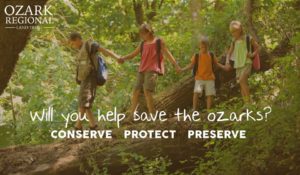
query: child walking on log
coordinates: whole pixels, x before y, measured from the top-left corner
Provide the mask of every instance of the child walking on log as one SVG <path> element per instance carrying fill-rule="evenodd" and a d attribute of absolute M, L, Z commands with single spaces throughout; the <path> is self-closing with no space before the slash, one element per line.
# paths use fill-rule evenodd
<path fill-rule="evenodd" d="M 244 103 L 244 107 L 242 108 L 246 108 L 251 102 L 250 93 L 248 82 L 248 79 L 250 75 L 252 68 L 252 61 L 258 52 L 259 46 L 257 42 L 250 36 L 249 35 L 245 35 L 241 24 L 239 21 L 232 21 L 230 24 L 229 28 L 231 33 L 233 37 L 233 41 L 227 55 L 226 62 L 227 71 L 233 68 L 230 64 L 230 60 L 234 61 L 233 67 L 236 71 L 236 75 L 237 81 L 240 85 L 241 94 L 243 98 Z M 253 46 L 253 52 L 247 48 L 247 36 L 249 41 L 249 45 Z"/>
<path fill-rule="evenodd" d="M 157 78 L 158 75 L 164 75 L 164 63 L 163 56 L 166 56 L 168 59 L 174 66 L 178 73 L 181 69 L 176 62 L 174 58 L 168 49 L 163 39 L 156 36 L 150 25 L 146 24 L 142 24 L 139 29 L 139 34 L 142 40 L 141 44 L 131 53 L 123 57 L 119 61 L 119 63 L 123 63 L 135 57 L 139 54 L 141 54 L 141 60 L 138 71 L 137 78 L 137 82 L 134 88 L 131 102 L 131 106 L 129 110 L 129 116 L 131 117 L 136 109 L 138 104 L 138 100 L 141 93 L 143 90 L 145 97 L 146 101 L 148 110 L 150 114 L 154 114 L 155 112 L 153 100 L 153 94 L 155 90 Z"/>
<path fill-rule="evenodd" d="M 215 66 L 219 67 L 221 66 L 218 62 L 216 58 L 213 53 L 209 51 L 209 42 L 207 37 L 203 35 L 200 39 L 199 44 L 200 52 L 195 54 L 191 59 L 191 63 L 182 69 L 182 71 L 185 71 L 193 68 L 193 73 L 195 80 L 194 90 L 193 97 L 193 109 L 194 111 L 198 110 L 199 96 L 201 96 L 203 92 L 204 91 L 205 91 L 206 99 L 206 106 L 208 111 L 212 106 L 213 102 L 213 98 L 216 94 L 215 83 L 215 76 L 213 70 Z"/>
<path fill-rule="evenodd" d="M 85 114 L 88 118 L 90 130 L 95 130 L 98 126 L 96 121 L 91 110 L 95 98 L 97 85 L 96 83 L 97 79 L 93 69 L 98 69 L 97 67 L 96 52 L 100 52 L 105 55 L 109 56 L 116 59 L 120 59 L 120 56 L 111 51 L 100 46 L 96 43 L 91 40 L 83 40 L 80 34 L 76 32 L 72 32 L 69 37 L 69 41 L 72 48 L 76 49 L 78 52 L 76 59 L 77 65 L 77 71 L 76 80 L 80 85 L 80 89 L 78 97 L 78 110 L 81 119 Z M 81 120 L 77 119 L 75 127 L 75 130 L 81 130 L 83 129 Z M 91 53 L 94 49 L 95 53 Z"/>

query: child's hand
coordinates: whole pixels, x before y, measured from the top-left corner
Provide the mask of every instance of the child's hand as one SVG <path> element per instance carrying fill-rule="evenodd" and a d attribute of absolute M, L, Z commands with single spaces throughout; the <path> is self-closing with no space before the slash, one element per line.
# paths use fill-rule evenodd
<path fill-rule="evenodd" d="M 247 54 L 247 58 L 253 59 L 252 58 L 255 56 L 253 54 L 248 52 Z"/>
<path fill-rule="evenodd" d="M 183 68 L 180 68 L 179 73 L 181 73 L 185 70 Z"/>
<path fill-rule="evenodd" d="M 176 67 L 176 71 L 178 74 L 182 72 L 182 71 L 181 67 L 177 65 Z"/>
<path fill-rule="evenodd" d="M 123 64 L 125 61 L 123 57 L 120 58 L 116 61 L 120 64 Z"/>
<path fill-rule="evenodd" d="M 224 71 L 230 71 L 231 70 L 231 66 L 229 62 L 228 64 L 224 64 L 226 65 L 221 67 Z"/>

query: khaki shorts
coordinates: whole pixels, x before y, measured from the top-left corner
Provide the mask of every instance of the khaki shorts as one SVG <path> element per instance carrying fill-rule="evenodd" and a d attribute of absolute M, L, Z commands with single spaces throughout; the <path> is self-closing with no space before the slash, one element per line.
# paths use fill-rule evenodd
<path fill-rule="evenodd" d="M 155 92 L 156 83 L 158 74 L 156 72 L 150 71 L 146 71 L 148 72 L 138 72 L 137 77 L 137 82 L 135 88 L 135 90 L 143 90 L 143 89 L 147 90 L 151 92 Z"/>
<path fill-rule="evenodd" d="M 241 76 L 246 74 L 248 76 L 251 74 L 252 64 L 245 64 L 245 66 L 240 68 L 236 68 L 236 74 L 237 82 L 239 82 L 239 79 Z"/>
<path fill-rule="evenodd" d="M 78 98 L 79 107 L 91 108 L 96 94 L 96 87 L 97 87 L 95 74 L 91 73 L 86 77 L 86 79 L 82 81 L 81 81 L 80 85 L 80 89 L 79 93 Z"/>
<path fill-rule="evenodd" d="M 216 95 L 215 85 L 215 81 L 213 80 L 195 80 L 194 93 L 201 93 L 202 95 L 203 91 L 204 89 L 205 91 L 205 95 L 208 96 Z"/>

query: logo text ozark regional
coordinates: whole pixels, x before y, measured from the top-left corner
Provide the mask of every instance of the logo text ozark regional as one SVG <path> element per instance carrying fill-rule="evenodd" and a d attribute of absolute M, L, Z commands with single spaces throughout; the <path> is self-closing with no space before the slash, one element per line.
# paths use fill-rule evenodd
<path fill-rule="evenodd" d="M 40 27 L 37 25 L 43 25 L 50 28 L 53 23 L 52 19 L 53 15 L 51 11 L 51 6 L 49 5 L 43 5 L 45 6 L 37 5 L 30 5 L 26 6 L 22 5 L 8 5 L 4 7 L 5 19 L 5 28 L 27 29 L 31 29 Z"/>

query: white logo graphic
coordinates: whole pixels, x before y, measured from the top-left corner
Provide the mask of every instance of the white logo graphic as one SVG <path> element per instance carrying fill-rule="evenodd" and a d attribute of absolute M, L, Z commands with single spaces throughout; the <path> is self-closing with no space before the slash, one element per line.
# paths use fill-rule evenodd
<path fill-rule="evenodd" d="M 41 25 L 46 28 L 52 28 L 53 21 L 52 20 L 53 15 L 51 11 L 51 6 L 49 5 L 43 5 L 45 6 L 37 5 L 28 6 L 20 5 L 8 5 L 4 8 L 4 12 L 6 16 L 5 19 L 5 24 L 6 24 L 5 28 L 27 29 L 39 28 L 38 24 L 39 25 Z"/>

